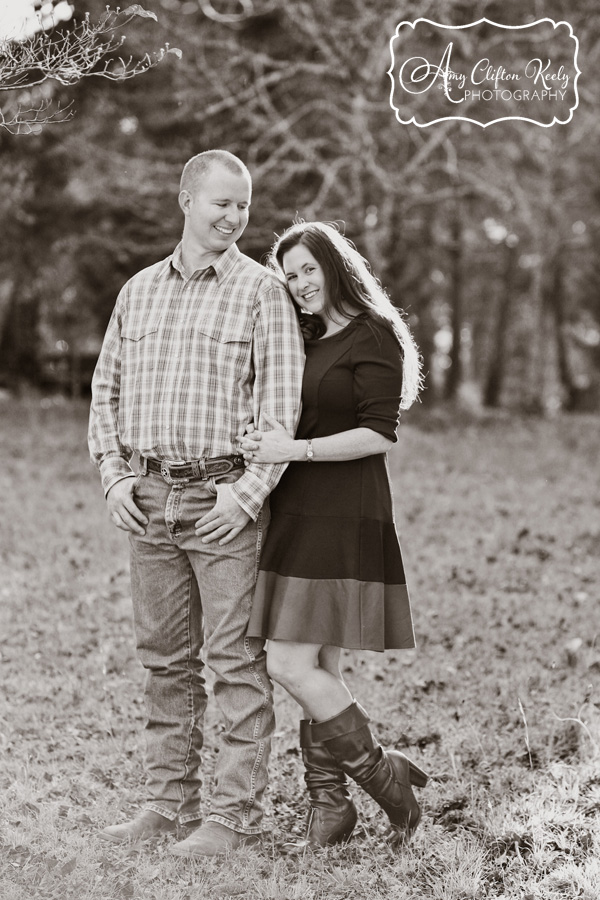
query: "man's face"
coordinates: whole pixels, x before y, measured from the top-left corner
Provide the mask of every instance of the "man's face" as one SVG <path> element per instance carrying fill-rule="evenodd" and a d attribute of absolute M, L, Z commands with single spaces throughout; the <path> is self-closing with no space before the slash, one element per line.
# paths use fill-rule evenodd
<path fill-rule="evenodd" d="M 202 177 L 199 188 L 193 193 L 183 190 L 180 195 L 180 204 L 186 217 L 187 230 L 197 250 L 208 253 L 222 253 L 240 238 L 248 222 L 251 193 L 251 185 L 247 177 L 241 174 L 236 174 L 221 166 L 215 165 Z"/>

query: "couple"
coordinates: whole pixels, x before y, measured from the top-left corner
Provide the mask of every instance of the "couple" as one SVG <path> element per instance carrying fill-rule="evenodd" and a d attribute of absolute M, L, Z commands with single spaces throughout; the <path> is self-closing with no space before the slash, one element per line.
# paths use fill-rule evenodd
<path fill-rule="evenodd" d="M 303 709 L 300 737 L 310 804 L 306 839 L 312 848 L 348 840 L 358 817 L 346 782 L 348 775 L 382 806 L 400 837 L 412 833 L 421 816 L 411 785 L 424 786 L 427 776 L 400 752 L 383 750 L 371 734 L 366 713 L 349 692 L 340 671 L 340 647 L 377 650 L 414 647 L 410 608 L 394 521 L 385 453 L 395 439 L 399 408 L 411 405 L 419 384 L 418 354 L 407 328 L 358 253 L 334 227 L 317 223 L 294 224 L 274 245 L 271 271 L 241 254 L 236 245 L 248 222 L 252 182 L 245 164 L 227 151 L 211 150 L 191 158 L 183 169 L 179 201 L 184 217 L 183 238 L 171 256 L 133 276 L 119 294 L 94 375 L 89 439 L 92 458 L 98 464 L 112 522 L 129 533 L 133 608 L 138 655 L 146 670 L 147 803 L 133 820 L 103 829 L 102 838 L 116 842 L 150 839 L 186 826 L 188 836 L 172 848 L 176 856 L 213 857 L 260 842 L 262 807 L 274 721 L 270 676 L 284 687 Z M 200 757 L 206 696 L 203 673 L 204 658 L 214 674 L 214 693 L 224 721 L 216 763 L 209 817 L 200 823 Z M 128 463 L 135 452 L 141 460 L 137 476 Z M 267 535 L 270 493 L 272 521 Z"/>

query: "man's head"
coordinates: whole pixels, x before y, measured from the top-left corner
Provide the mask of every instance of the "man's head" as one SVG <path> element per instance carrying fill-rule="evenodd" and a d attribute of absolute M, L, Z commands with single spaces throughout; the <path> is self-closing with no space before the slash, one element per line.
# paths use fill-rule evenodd
<path fill-rule="evenodd" d="M 185 217 L 184 240 L 190 243 L 200 254 L 219 254 L 238 240 L 247 225 L 252 187 L 250 174 L 246 166 L 235 155 L 223 150 L 209 150 L 195 156 L 188 161 L 182 173 L 179 198 L 179 203 Z"/>
<path fill-rule="evenodd" d="M 211 170 L 216 167 L 222 167 L 232 174 L 245 176 L 251 186 L 251 179 L 250 172 L 242 161 L 230 152 L 219 149 L 202 152 L 189 159 L 183 170 L 180 183 L 180 191 L 186 190 L 193 194 L 200 186 L 204 177 L 210 174 Z"/>

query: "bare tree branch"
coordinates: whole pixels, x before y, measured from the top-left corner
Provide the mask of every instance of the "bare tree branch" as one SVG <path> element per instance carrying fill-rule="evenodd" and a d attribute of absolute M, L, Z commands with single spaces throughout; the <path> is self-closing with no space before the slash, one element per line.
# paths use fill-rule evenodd
<path fill-rule="evenodd" d="M 13 111 L 0 110 L 0 127 L 13 134 L 20 134 L 39 133 L 45 124 L 58 124 L 66 122 L 73 118 L 74 112 L 71 104 L 64 106 L 57 104 L 56 110 L 51 109 L 52 100 L 44 100 L 36 107 L 24 108 L 19 106 Z"/>
<path fill-rule="evenodd" d="M 0 92 L 13 92 L 33 89 L 50 81 L 66 86 L 71 86 L 88 76 L 102 77 L 112 81 L 124 81 L 137 76 L 157 66 L 169 52 L 181 57 L 181 51 L 167 45 L 154 54 L 146 53 L 141 59 L 115 55 L 126 39 L 124 35 L 116 36 L 116 30 L 127 25 L 136 17 L 156 19 L 156 15 L 135 4 L 122 11 L 108 8 L 97 22 L 92 22 L 88 13 L 84 19 L 69 30 L 43 31 L 23 40 L 13 39 L 0 39 Z M 64 107 L 51 112 L 52 100 L 42 100 L 39 105 L 24 109 L 19 106 L 15 113 L 0 112 L 0 126 L 26 134 L 29 125 L 37 130 L 44 125 L 67 121 L 74 114 L 71 109 L 66 116 Z"/>

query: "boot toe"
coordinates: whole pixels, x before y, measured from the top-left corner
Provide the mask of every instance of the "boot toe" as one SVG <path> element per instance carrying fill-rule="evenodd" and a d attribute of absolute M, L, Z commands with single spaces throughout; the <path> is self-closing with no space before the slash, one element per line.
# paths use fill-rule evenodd
<path fill-rule="evenodd" d="M 178 843 L 171 850 L 172 855 L 189 858 L 198 858 L 224 856 L 234 851 L 242 848 L 256 846 L 261 843 L 261 835 L 240 833 L 216 822 L 211 821 L 204 824 L 185 840 Z"/>
<path fill-rule="evenodd" d="M 123 824 L 108 826 L 99 833 L 100 839 L 116 843 L 124 843 L 157 838 L 176 831 L 177 823 L 151 810 L 144 810 L 132 820 Z"/>

